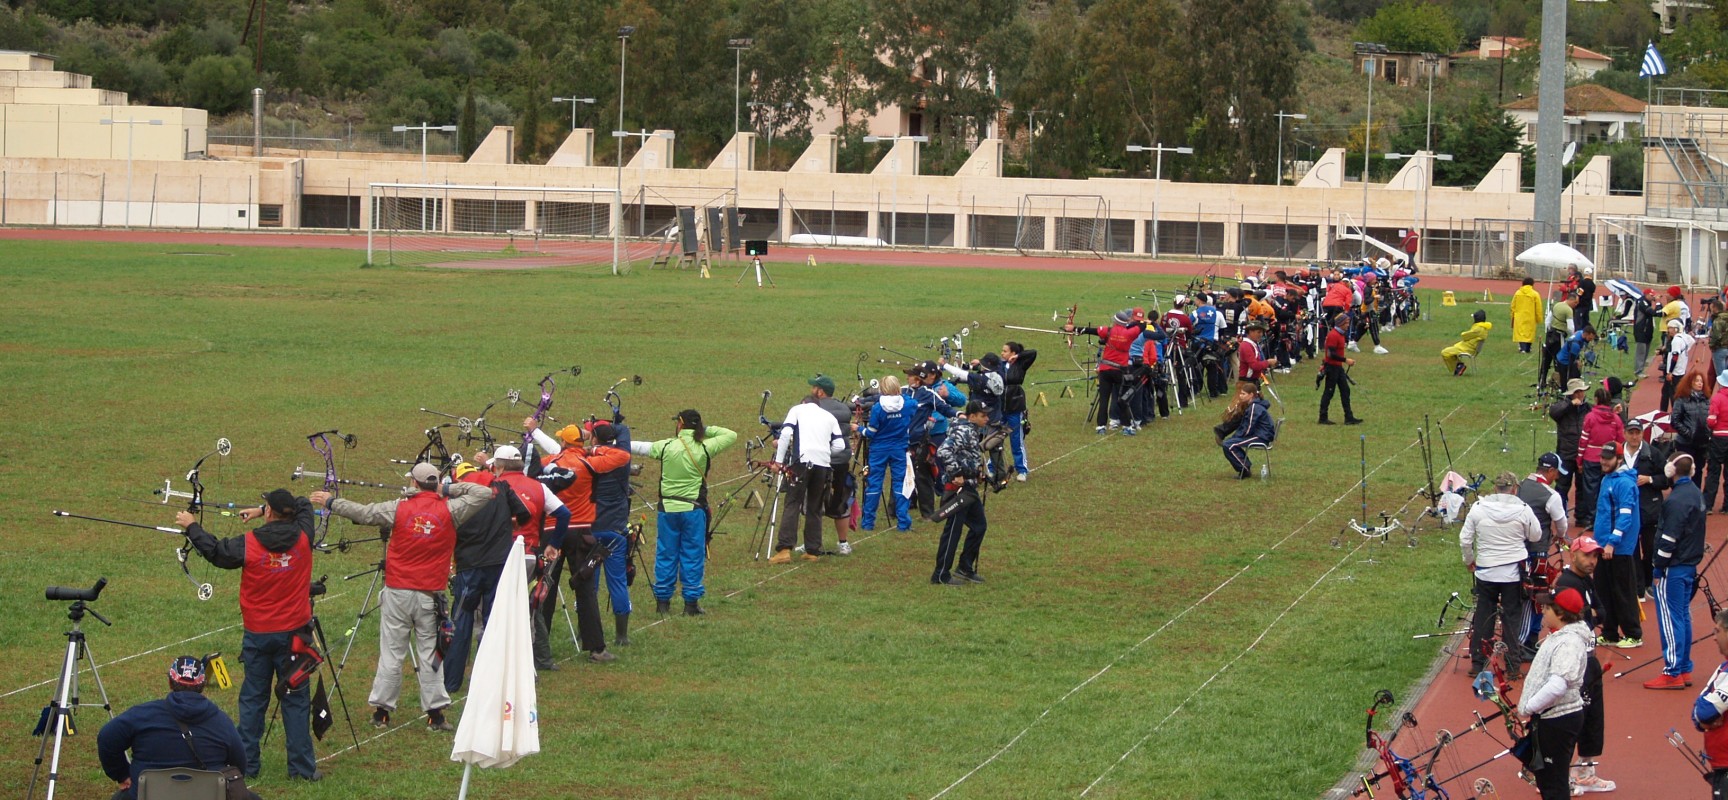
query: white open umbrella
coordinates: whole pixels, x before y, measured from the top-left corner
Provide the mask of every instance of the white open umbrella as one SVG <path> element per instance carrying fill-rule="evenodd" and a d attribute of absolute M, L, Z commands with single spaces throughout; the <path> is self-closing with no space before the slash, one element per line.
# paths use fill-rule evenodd
<path fill-rule="evenodd" d="M 1549 242 L 1536 245 L 1515 256 L 1518 262 L 1560 270 L 1575 266 L 1584 274 L 1591 274 L 1595 271 L 1593 262 L 1579 251 L 1569 246 L 1555 242 Z"/>
<path fill-rule="evenodd" d="M 451 760 L 466 763 L 459 798 L 465 797 L 473 766 L 507 768 L 523 757 L 540 751 L 535 676 L 532 660 L 532 636 L 526 571 L 520 567 L 524 557 L 524 540 L 517 537 L 502 573 L 495 598 L 474 663 L 466 707 L 455 733 Z"/>
<path fill-rule="evenodd" d="M 1643 296 L 1644 290 L 1631 282 L 1623 279 L 1616 278 L 1605 281 L 1603 285 L 1614 294 L 1625 299 L 1637 299 Z"/>

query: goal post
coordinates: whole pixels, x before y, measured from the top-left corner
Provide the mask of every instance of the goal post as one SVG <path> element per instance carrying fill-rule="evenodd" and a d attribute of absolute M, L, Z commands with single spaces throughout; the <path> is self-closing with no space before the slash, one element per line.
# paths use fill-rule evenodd
<path fill-rule="evenodd" d="M 367 235 L 367 260 L 368 265 L 459 266 L 474 268 L 588 267 L 609 269 L 614 274 L 627 274 L 633 261 L 645 256 L 651 246 L 624 241 L 623 232 L 623 205 L 617 189 L 608 187 L 543 187 L 410 183 L 369 183 L 367 189 L 364 223 Z"/>
<path fill-rule="evenodd" d="M 1023 254 L 1080 253 L 1101 257 L 1111 250 L 1111 221 L 1109 203 L 1102 195 L 1026 194 L 1018 198 L 1015 231 L 1015 249 Z"/>

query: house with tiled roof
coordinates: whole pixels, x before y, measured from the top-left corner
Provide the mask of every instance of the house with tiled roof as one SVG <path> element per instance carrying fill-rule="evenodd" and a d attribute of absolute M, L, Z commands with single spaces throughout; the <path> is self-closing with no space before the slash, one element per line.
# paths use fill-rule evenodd
<path fill-rule="evenodd" d="M 1564 119 L 1565 141 L 1585 144 L 1600 141 L 1618 141 L 1639 136 L 1646 102 L 1597 84 L 1577 84 L 1566 89 L 1564 95 Z M 1524 142 L 1535 143 L 1538 97 L 1533 95 L 1504 105 L 1505 112 L 1524 124 Z"/>
<path fill-rule="evenodd" d="M 1521 37 L 1501 36 L 1484 36 L 1476 49 L 1454 54 L 1454 58 L 1500 59 L 1524 49 L 1538 47 L 1539 43 Z M 1567 75 L 1570 80 L 1586 79 L 1595 74 L 1612 66 L 1612 57 L 1575 45 L 1569 45 L 1567 57 Z"/>

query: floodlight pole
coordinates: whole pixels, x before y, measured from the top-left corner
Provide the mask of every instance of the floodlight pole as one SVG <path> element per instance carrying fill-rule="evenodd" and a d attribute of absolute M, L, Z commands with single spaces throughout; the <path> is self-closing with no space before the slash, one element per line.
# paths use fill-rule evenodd
<path fill-rule="evenodd" d="M 1275 186 L 1281 186 L 1285 163 L 1282 149 L 1284 124 L 1284 119 L 1306 120 L 1308 115 L 1300 113 L 1286 113 L 1281 110 L 1274 115 L 1278 118 L 1278 166 L 1276 173 Z"/>
<path fill-rule="evenodd" d="M 902 161 L 896 156 L 892 165 L 891 176 L 891 191 L 892 195 L 889 246 L 897 246 L 897 207 L 898 203 L 897 184 L 897 179 L 902 167 Z M 868 135 L 862 138 L 864 143 L 886 142 L 895 143 L 891 147 L 890 155 L 899 141 L 904 140 L 920 143 L 928 142 L 928 137 L 921 135 L 900 135 L 884 137 L 880 136 Z"/>
<path fill-rule="evenodd" d="M 1149 254 L 1156 259 L 1158 254 L 1159 202 L 1162 180 L 1161 175 L 1162 157 L 1165 152 L 1188 155 L 1193 154 L 1194 150 L 1190 147 L 1167 147 L 1160 143 L 1150 146 L 1128 145 L 1125 150 L 1130 153 L 1145 152 L 1155 152 L 1155 178 L 1154 191 L 1152 244 Z"/>
<path fill-rule="evenodd" d="M 733 202 L 735 207 L 741 205 L 739 197 L 741 160 L 740 153 L 736 150 L 737 137 L 740 132 L 741 92 L 741 56 L 743 51 L 753 47 L 753 38 L 735 38 L 728 41 L 728 48 L 735 52 L 735 86 L 733 154 L 734 172 Z"/>
<path fill-rule="evenodd" d="M 572 131 L 576 130 L 577 124 L 577 112 L 579 105 L 584 104 L 592 105 L 596 102 L 595 98 L 580 98 L 572 96 L 573 97 L 555 97 L 551 100 L 555 103 L 569 103 L 571 107 L 571 127 Z"/>
<path fill-rule="evenodd" d="M 422 133 L 422 165 L 423 169 L 422 184 L 429 184 L 428 151 L 428 143 L 429 133 L 433 131 L 454 132 L 458 130 L 458 126 L 450 125 L 432 126 L 423 121 L 420 126 L 398 125 L 392 127 L 393 132 L 404 132 L 416 131 Z M 428 230 L 427 205 L 426 198 L 421 198 L 422 212 L 422 231 Z"/>
<path fill-rule="evenodd" d="M 162 120 L 158 119 L 144 120 L 134 119 L 122 121 L 112 117 L 113 112 L 111 107 L 110 118 L 99 121 L 103 125 L 125 125 L 128 133 L 127 164 L 126 210 L 123 224 L 126 228 L 130 228 L 130 217 L 132 201 L 133 181 L 133 160 L 134 132 L 135 126 L 141 125 L 160 126 L 164 124 Z"/>
<path fill-rule="evenodd" d="M 630 36 L 635 32 L 635 26 L 621 26 L 617 33 L 620 43 L 620 58 L 618 104 L 618 123 L 614 133 L 617 143 L 616 169 L 613 274 L 618 275 L 620 270 L 622 229 L 623 223 L 622 193 L 623 139 L 617 135 L 623 129 L 627 56 L 627 47 Z"/>

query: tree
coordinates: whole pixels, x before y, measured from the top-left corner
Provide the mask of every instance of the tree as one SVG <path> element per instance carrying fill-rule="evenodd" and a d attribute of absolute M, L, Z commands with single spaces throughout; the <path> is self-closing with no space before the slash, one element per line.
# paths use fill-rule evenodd
<path fill-rule="evenodd" d="M 213 117 L 238 110 L 244 105 L 251 83 L 251 65 L 246 59 L 236 56 L 207 55 L 194 60 L 187 67 L 181 86 L 181 93 L 188 105 L 207 110 Z"/>
<path fill-rule="evenodd" d="M 1522 142 L 1523 125 L 1493 105 L 1487 96 L 1478 96 L 1458 113 L 1448 114 L 1445 122 L 1437 122 L 1436 150 L 1454 155 L 1452 162 L 1436 162 L 1435 183 L 1445 185 L 1469 185 L 1480 181 L 1506 152 L 1522 152 L 1525 172 L 1534 168 L 1534 149 Z"/>
<path fill-rule="evenodd" d="M 1182 16 L 1172 0 L 1103 0 L 1088 11 L 1086 35 L 1081 46 L 1087 55 L 1083 77 L 1074 90 L 1081 102 L 1080 112 L 1088 128 L 1079 128 L 1077 120 L 1065 119 L 1059 122 L 1059 132 L 1089 146 L 1085 154 L 1098 166 L 1140 165 L 1145 159 L 1129 157 L 1124 148 L 1130 144 L 1181 143 L 1187 122 L 1193 118 L 1193 95 L 1182 88 L 1188 77 L 1184 63 L 1185 44 L 1182 40 Z"/>
<path fill-rule="evenodd" d="M 1043 20 L 1035 27 L 1027 68 L 1009 96 L 1013 106 L 1007 127 L 1009 133 L 1025 131 L 1028 145 L 1027 175 L 1085 176 L 1090 170 L 1092 156 L 1089 139 L 1096 125 L 1089 113 L 1086 80 L 1090 67 L 1082 18 L 1074 0 L 1057 0 L 1048 10 Z"/>
<path fill-rule="evenodd" d="M 516 132 L 516 162 L 521 163 L 533 163 L 541 151 L 540 135 L 541 123 L 540 104 L 538 87 L 531 85 L 527 93 L 527 99 Z"/>
<path fill-rule="evenodd" d="M 473 86 L 471 81 L 466 89 L 463 106 L 458 125 L 458 145 L 459 153 L 465 158 L 471 156 L 478 146 L 479 141 L 477 125 L 477 109 Z"/>
<path fill-rule="evenodd" d="M 1462 41 L 1462 35 L 1457 21 L 1447 9 L 1441 5 L 1403 0 L 1396 3 L 1382 7 L 1358 28 L 1357 35 L 1361 40 L 1385 44 L 1394 51 L 1445 53 L 1452 53 Z"/>
<path fill-rule="evenodd" d="M 1194 116 L 1186 139 L 1197 148 L 1193 162 L 1197 173 L 1210 178 L 1243 182 L 1256 179 L 1271 182 L 1274 175 L 1277 118 L 1275 114 L 1293 101 L 1298 58 L 1287 11 L 1279 0 L 1193 0 L 1188 9 L 1186 44 L 1188 78 L 1182 83 L 1192 92 Z"/>

